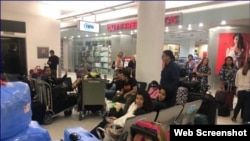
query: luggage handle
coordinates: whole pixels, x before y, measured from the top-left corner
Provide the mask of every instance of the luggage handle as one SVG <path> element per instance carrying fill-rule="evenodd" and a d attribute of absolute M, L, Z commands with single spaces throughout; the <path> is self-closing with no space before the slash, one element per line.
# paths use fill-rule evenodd
<path fill-rule="evenodd" d="M 228 86 L 227 90 L 228 92 L 232 92 L 233 83 L 230 83 L 229 79 L 228 81 Z"/>

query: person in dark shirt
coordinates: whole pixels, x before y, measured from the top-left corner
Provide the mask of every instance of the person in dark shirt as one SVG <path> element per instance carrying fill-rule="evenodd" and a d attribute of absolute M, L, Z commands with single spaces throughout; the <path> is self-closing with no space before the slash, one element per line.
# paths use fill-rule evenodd
<path fill-rule="evenodd" d="M 121 90 L 123 86 L 123 82 L 120 78 L 120 74 L 122 73 L 122 69 L 118 69 L 116 75 L 116 76 L 117 77 L 113 78 L 112 82 L 106 85 L 105 93 L 105 97 L 109 100 L 111 100 L 115 95 L 117 91 L 121 91 Z"/>
<path fill-rule="evenodd" d="M 174 106 L 176 103 L 176 95 L 179 84 L 180 74 L 180 67 L 174 62 L 175 60 L 175 58 L 172 51 L 170 50 L 164 50 L 162 56 L 162 60 L 165 64 L 161 73 L 160 85 L 167 88 L 169 91 L 169 95 L 168 95 L 171 102 L 170 106 Z"/>
<path fill-rule="evenodd" d="M 17 45 L 14 43 L 10 43 L 8 52 L 4 55 L 3 59 L 4 73 L 5 80 L 11 82 L 15 81 L 19 81 L 20 78 L 23 73 L 21 66 L 20 59 L 17 53 Z"/>
<path fill-rule="evenodd" d="M 137 92 L 138 88 L 137 81 L 133 78 L 130 77 L 130 73 L 125 69 L 123 69 L 123 70 L 119 77 L 123 81 L 123 85 L 121 91 L 117 92 L 115 96 L 113 98 L 113 102 L 116 102 L 125 103 L 124 110 L 123 108 L 124 113 L 126 113 L 128 109 L 130 104 L 134 101 L 135 97 L 135 95 Z"/>
<path fill-rule="evenodd" d="M 52 88 L 55 87 L 65 81 L 67 77 L 67 71 L 65 71 L 65 75 L 61 78 L 56 78 L 56 77 L 52 75 L 50 67 L 46 66 L 44 68 L 44 74 L 45 75 L 41 76 L 41 79 L 48 83 Z"/>
<path fill-rule="evenodd" d="M 57 66 L 59 63 L 59 57 L 54 54 L 54 50 L 50 50 L 50 55 L 51 55 L 48 60 L 47 63 L 49 66 L 51 70 L 51 74 L 56 77 L 57 77 Z"/>

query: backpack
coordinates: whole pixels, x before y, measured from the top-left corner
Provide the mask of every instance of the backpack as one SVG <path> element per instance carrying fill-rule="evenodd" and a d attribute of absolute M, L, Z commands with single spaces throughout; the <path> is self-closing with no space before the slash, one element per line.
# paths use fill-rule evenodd
<path fill-rule="evenodd" d="M 115 61 L 113 61 L 111 67 L 113 69 L 115 69 Z"/>

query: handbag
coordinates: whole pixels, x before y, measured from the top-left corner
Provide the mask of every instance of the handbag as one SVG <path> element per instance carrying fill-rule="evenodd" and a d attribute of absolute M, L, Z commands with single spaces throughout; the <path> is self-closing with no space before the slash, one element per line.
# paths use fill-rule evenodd
<path fill-rule="evenodd" d="M 156 122 L 145 120 L 137 120 L 135 123 L 136 126 L 142 127 L 147 129 L 152 130 L 157 133 L 157 135 L 158 141 L 168 141 L 170 140 L 169 136 L 169 132 L 166 130 L 164 128 L 162 124 L 158 122 Z M 144 140 L 146 140 L 145 137 Z"/>

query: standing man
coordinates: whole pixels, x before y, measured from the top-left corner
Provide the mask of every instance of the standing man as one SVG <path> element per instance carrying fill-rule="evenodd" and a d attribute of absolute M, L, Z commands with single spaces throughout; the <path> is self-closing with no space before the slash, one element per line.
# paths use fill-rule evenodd
<path fill-rule="evenodd" d="M 54 50 L 50 50 L 50 56 L 47 63 L 49 66 L 51 70 L 51 74 L 55 77 L 57 77 L 57 66 L 59 63 L 59 57 L 54 54 Z"/>
<path fill-rule="evenodd" d="M 17 45 L 14 43 L 10 43 L 9 45 L 9 49 L 7 53 L 4 56 L 3 62 L 4 70 L 4 76 L 6 80 L 7 81 L 11 82 L 16 81 L 18 81 L 23 73 L 22 71 L 19 55 L 17 53 Z"/>
<path fill-rule="evenodd" d="M 176 95 L 179 84 L 180 74 L 180 67 L 174 62 L 175 60 L 175 58 L 172 51 L 170 50 L 164 50 L 162 56 L 162 61 L 164 62 L 164 66 L 162 71 L 161 74 L 160 85 L 168 89 L 169 91 L 168 95 L 169 101 L 170 106 L 174 106 L 176 103 Z"/>

